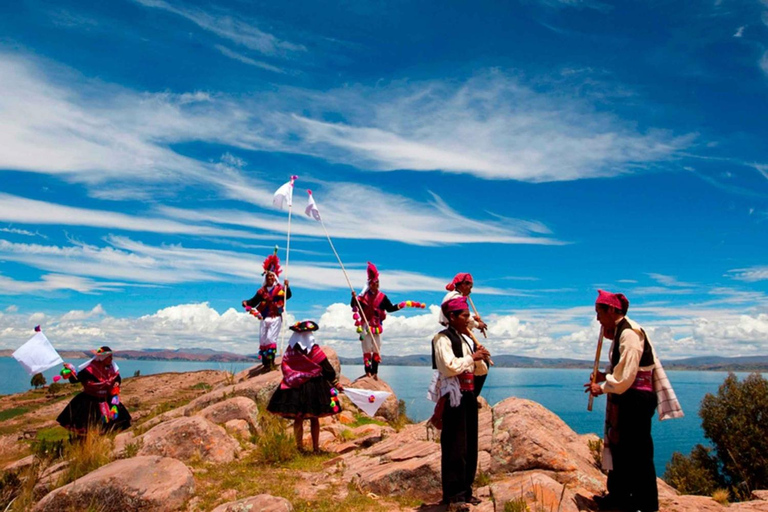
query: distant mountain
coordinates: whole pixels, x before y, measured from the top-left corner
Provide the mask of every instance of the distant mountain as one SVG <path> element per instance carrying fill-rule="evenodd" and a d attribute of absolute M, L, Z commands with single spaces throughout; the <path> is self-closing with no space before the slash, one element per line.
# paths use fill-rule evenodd
<path fill-rule="evenodd" d="M 741 371 L 768 371 L 768 356 L 750 356 L 729 358 L 717 356 L 701 356 L 697 357 L 674 360 L 663 360 L 664 369 L 683 370 Z M 510 355 L 494 355 L 493 360 L 495 367 L 530 368 L 570 368 L 591 369 L 594 361 L 563 358 L 538 358 Z M 384 356 L 385 364 L 399 366 L 431 366 L 431 355 Z M 339 359 L 342 364 L 362 364 L 362 357 L 350 358 L 343 357 Z"/>
<path fill-rule="evenodd" d="M 167 349 L 149 348 L 147 349 L 137 350 L 115 351 L 115 358 L 120 359 L 143 360 L 198 361 L 205 362 L 257 362 L 258 358 L 254 355 L 245 355 L 207 349 L 193 348 Z M 93 356 L 89 350 L 69 350 L 59 352 L 63 359 L 80 359 Z M 13 350 L 0 350 L 0 357 L 11 357 Z"/>

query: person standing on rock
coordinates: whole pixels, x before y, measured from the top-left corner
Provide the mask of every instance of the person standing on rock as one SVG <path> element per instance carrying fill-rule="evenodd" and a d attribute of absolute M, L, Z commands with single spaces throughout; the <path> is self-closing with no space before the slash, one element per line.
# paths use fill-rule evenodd
<path fill-rule="evenodd" d="M 379 290 L 379 273 L 377 269 L 372 263 L 368 261 L 367 274 L 368 278 L 367 285 L 359 295 L 352 291 L 351 307 L 357 315 L 358 303 L 362 308 L 362 312 L 370 328 L 366 330 L 362 338 L 363 358 L 366 375 L 378 380 L 378 368 L 381 361 L 381 335 L 383 328 L 383 323 L 388 313 L 396 312 L 401 309 L 401 305 L 393 304 L 387 296 Z"/>
<path fill-rule="evenodd" d="M 467 273 L 458 273 L 445 287 L 448 292 L 442 300 L 441 305 L 457 297 L 469 297 L 473 287 L 473 279 L 471 274 Z M 483 361 L 477 361 L 474 373 L 475 377 L 475 394 L 479 396 L 488 374 L 489 366 L 489 361 L 481 360 Z M 475 350 L 483 347 L 472 333 L 473 328 L 484 332 L 488 327 L 477 315 L 470 317 L 467 333 L 473 341 Z M 439 317 L 439 323 L 444 326 L 449 326 L 448 320 L 441 309 Z"/>
<path fill-rule="evenodd" d="M 658 404 L 660 419 L 682 417 L 682 411 L 662 367 L 642 326 L 626 317 L 630 301 L 623 295 L 599 290 L 595 305 L 597 318 L 602 327 L 604 336 L 613 340 L 609 353 L 610 362 L 605 373 L 600 372 L 584 386 L 594 396 L 607 394 L 606 421 L 603 460 L 603 467 L 608 470 L 607 495 L 594 497 L 601 509 L 610 510 L 615 509 L 648 512 L 658 511 L 658 493 L 653 455 L 653 442 L 651 434 L 651 420 Z"/>
<path fill-rule="evenodd" d="M 477 362 L 490 357 L 490 353 L 483 346 L 474 350 L 472 341 L 465 337 L 470 319 L 469 308 L 466 297 L 460 296 L 446 302 L 440 307 L 448 322 L 448 327 L 432 339 L 432 354 L 433 368 L 438 372 L 430 387 L 430 397 L 437 399 L 440 418 L 442 423 L 441 444 L 441 473 L 443 498 L 442 503 L 449 504 L 449 510 L 467 510 L 467 504 L 476 504 L 481 501 L 473 495 L 472 486 L 476 474 L 478 457 L 478 411 L 477 398 L 474 391 L 474 372 Z"/>
<path fill-rule="evenodd" d="M 69 374 L 70 383 L 80 382 L 83 386 L 83 391 L 74 397 L 59 415 L 56 422 L 77 436 L 85 436 L 89 430 L 98 428 L 102 433 L 127 429 L 131 424 L 131 416 L 119 398 L 121 379 L 118 366 L 113 360 L 112 350 L 107 345 L 93 351 L 93 358 L 76 369 L 70 364 L 64 364 Z"/>
<path fill-rule="evenodd" d="M 286 300 L 290 299 L 292 295 L 288 280 L 284 280 L 284 288 L 278 281 L 278 277 L 282 270 L 278 256 L 274 254 L 266 258 L 263 264 L 264 274 L 263 285 L 251 299 L 245 300 L 241 303 L 246 309 L 256 311 L 261 319 L 259 346 L 259 354 L 263 367 L 268 371 L 276 370 L 275 361 L 278 340 L 280 335 L 282 324 L 282 316 Z"/>
<path fill-rule="evenodd" d="M 284 377 L 268 403 L 267 410 L 274 414 L 294 420 L 294 433 L 298 449 L 303 451 L 303 423 L 306 418 L 310 420 L 311 437 L 314 451 L 319 452 L 319 418 L 337 414 L 341 411 L 340 401 L 338 393 L 344 389 L 338 381 L 338 376 L 320 346 L 316 344 L 313 332 L 318 330 L 318 325 L 312 321 L 301 321 L 291 326 L 292 335 L 282 359 L 281 368 Z"/>

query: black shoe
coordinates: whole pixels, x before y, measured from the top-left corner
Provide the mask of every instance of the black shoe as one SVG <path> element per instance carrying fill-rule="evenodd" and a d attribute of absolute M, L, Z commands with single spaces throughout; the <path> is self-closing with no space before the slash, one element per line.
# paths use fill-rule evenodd
<path fill-rule="evenodd" d="M 470 496 L 467 500 L 466 502 L 472 505 L 478 505 L 483 502 L 482 501 L 482 500 L 475 496 Z"/>
<path fill-rule="evenodd" d="M 625 508 L 621 502 L 613 496 L 609 494 L 605 495 L 596 495 L 592 498 L 598 506 L 599 510 L 624 510 Z"/>

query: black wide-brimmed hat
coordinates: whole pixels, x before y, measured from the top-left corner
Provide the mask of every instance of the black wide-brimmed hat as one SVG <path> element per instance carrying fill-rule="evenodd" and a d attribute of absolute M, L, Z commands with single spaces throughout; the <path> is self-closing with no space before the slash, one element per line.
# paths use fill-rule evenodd
<path fill-rule="evenodd" d="M 316 322 L 309 320 L 305 320 L 297 322 L 291 326 L 290 325 L 290 330 L 300 333 L 303 332 L 311 332 L 316 331 L 320 328 Z"/>

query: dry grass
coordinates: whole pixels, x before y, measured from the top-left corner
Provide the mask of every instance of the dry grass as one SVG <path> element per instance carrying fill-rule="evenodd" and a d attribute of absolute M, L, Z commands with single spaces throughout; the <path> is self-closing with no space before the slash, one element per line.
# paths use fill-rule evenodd
<path fill-rule="evenodd" d="M 66 448 L 64 457 L 69 463 L 66 470 L 57 483 L 56 488 L 65 485 L 113 461 L 112 450 L 112 440 L 110 436 L 102 435 L 98 434 L 98 429 L 91 429 L 87 435 L 80 439 L 72 441 Z"/>
<path fill-rule="evenodd" d="M 712 494 L 712 499 L 717 502 L 724 506 L 728 506 L 730 497 L 730 492 L 726 489 L 721 489 L 716 489 Z"/>

